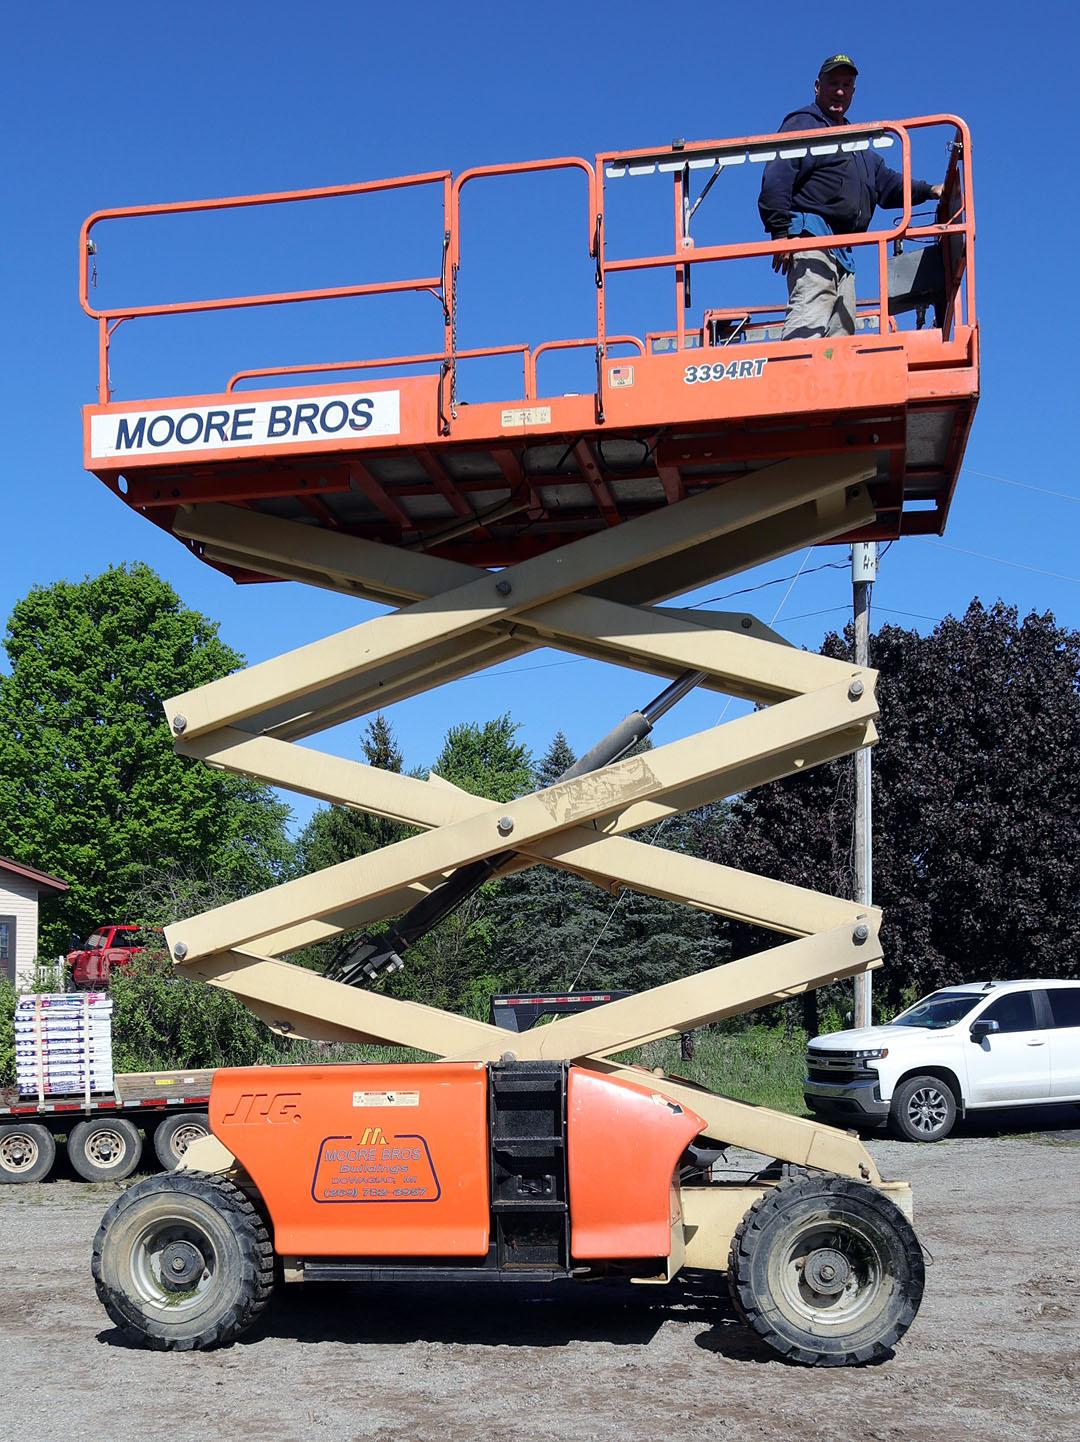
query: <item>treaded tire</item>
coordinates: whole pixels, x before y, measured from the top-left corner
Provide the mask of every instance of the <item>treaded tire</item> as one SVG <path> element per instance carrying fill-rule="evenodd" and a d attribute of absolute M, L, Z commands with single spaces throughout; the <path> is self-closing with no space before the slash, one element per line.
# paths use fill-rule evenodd
<path fill-rule="evenodd" d="M 191 1142 L 197 1137 L 210 1135 L 209 1117 L 205 1111 L 184 1111 L 164 1118 L 155 1129 L 153 1139 L 155 1153 L 163 1169 L 172 1170 L 177 1166 Z"/>
<path fill-rule="evenodd" d="M 274 1288 L 275 1256 L 266 1226 L 255 1206 L 241 1190 L 223 1176 L 183 1171 L 148 1178 L 126 1191 L 106 1212 L 94 1241 L 91 1268 L 99 1298 L 112 1321 L 131 1340 L 153 1350 L 204 1350 L 230 1343 L 247 1330 L 266 1307 Z M 194 1258 L 196 1268 L 170 1286 L 165 1268 L 170 1260 L 188 1266 Z"/>
<path fill-rule="evenodd" d="M 0 1125 L 0 1184 L 27 1184 L 44 1180 L 52 1169 L 56 1155 L 56 1144 L 52 1133 L 40 1123 L 19 1123 Z"/>
<path fill-rule="evenodd" d="M 889 1124 L 894 1134 L 904 1140 L 929 1143 L 944 1140 L 951 1132 L 955 1124 L 957 1112 L 956 1098 L 949 1084 L 936 1076 L 918 1075 L 907 1079 L 897 1086 L 890 1105 Z"/>
<path fill-rule="evenodd" d="M 776 1352 L 791 1361 L 814 1366 L 860 1365 L 885 1359 L 913 1321 L 922 1298 L 925 1276 L 922 1252 L 911 1225 L 891 1200 L 872 1186 L 830 1173 L 785 1178 L 753 1204 L 732 1236 L 727 1277 L 733 1303 L 742 1320 Z M 822 1287 L 834 1287 L 847 1267 L 848 1283 L 841 1291 L 820 1292 L 806 1281 L 812 1275 Z M 831 1266 L 833 1274 L 825 1281 L 823 1274 Z"/>
<path fill-rule="evenodd" d="M 68 1134 L 67 1151 L 71 1166 L 80 1177 L 88 1181 L 116 1181 L 125 1179 L 135 1171 L 141 1159 L 143 1147 L 142 1137 L 133 1123 L 124 1117 L 104 1115 L 78 1122 Z"/>

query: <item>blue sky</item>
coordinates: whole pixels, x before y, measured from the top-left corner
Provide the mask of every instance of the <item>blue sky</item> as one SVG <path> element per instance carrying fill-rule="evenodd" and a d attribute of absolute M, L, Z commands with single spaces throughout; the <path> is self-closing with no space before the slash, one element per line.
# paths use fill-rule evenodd
<path fill-rule="evenodd" d="M 290 585 L 237 588 L 124 506 L 81 468 L 80 406 L 95 399 L 97 334 L 76 301 L 76 245 L 81 219 L 96 208 L 311 186 L 565 154 L 767 132 L 809 95 L 821 57 L 841 48 L 855 56 L 861 75 L 850 118 L 871 119 L 951 111 L 967 119 L 974 137 L 984 394 L 944 540 L 908 540 L 891 548 L 875 591 L 875 619 L 924 628 L 979 594 L 1080 625 L 1080 487 L 1071 428 L 1078 407 L 1071 293 L 1078 219 L 1072 129 L 1079 22 L 1071 5 L 978 7 L 828 7 L 816 18 L 804 4 L 707 7 L 680 21 L 670 8 L 636 3 L 485 5 L 204 4 L 173 8 L 130 3 L 20 6 L 6 18 L 4 280 L 6 436 L 1 518 L 0 618 L 27 589 L 137 558 L 149 562 L 194 606 L 220 621 L 223 638 L 255 661 L 377 613 L 375 608 Z M 98 302 L 159 300 L 437 272 L 437 216 L 418 195 L 373 211 L 323 206 L 304 220 L 283 210 L 244 213 L 216 231 L 202 219 L 112 231 L 99 259 Z M 115 338 L 116 398 L 217 388 L 238 367 L 431 349 L 439 343 L 434 302 L 414 297 L 252 313 L 231 329 L 223 317 L 130 324 Z M 470 195 L 462 303 L 463 346 L 589 333 L 589 271 L 581 262 L 579 198 L 573 179 L 551 178 L 531 191 L 511 182 Z M 645 676 L 540 652 L 392 711 L 410 766 L 433 760 L 447 722 L 513 712 L 529 745 L 541 751 L 559 725 L 579 750 L 660 687 Z M 803 573 L 743 600 L 793 642 L 813 648 L 851 604 L 848 569 L 813 569 L 847 556 L 836 548 L 796 556 L 710 589 L 709 595 Z M 752 194 L 716 187 L 714 216 L 749 240 L 758 234 Z M 671 713 L 656 739 L 671 739 L 716 721 L 722 702 L 701 694 Z M 780 300 L 780 281 L 760 261 L 731 274 L 745 301 Z M 940 143 L 916 153 L 916 174 L 940 180 L 945 157 Z M 317 742 L 355 755 L 359 723 Z M 630 322 L 657 294 L 645 285 L 620 301 Z M 552 371 L 553 390 L 580 388 L 571 359 Z M 474 384 L 500 395 L 513 381 L 494 367 Z M 612 199 L 610 217 L 629 228 L 636 198 Z"/>

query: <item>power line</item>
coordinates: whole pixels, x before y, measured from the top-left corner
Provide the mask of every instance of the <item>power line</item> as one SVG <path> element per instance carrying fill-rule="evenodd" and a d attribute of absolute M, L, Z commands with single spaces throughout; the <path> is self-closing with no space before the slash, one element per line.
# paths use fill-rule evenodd
<path fill-rule="evenodd" d="M 1074 502 L 1080 503 L 1080 496 L 1036 485 L 1032 483 L 1019 481 L 1014 479 L 964 466 L 961 471 L 966 474 L 992 480 L 999 483 Z"/>
<path fill-rule="evenodd" d="M 848 569 L 848 563 L 829 562 L 805 571 L 798 571 L 792 575 L 779 577 L 748 587 L 708 598 L 698 602 L 688 609 L 694 609 L 733 597 L 752 593 L 784 582 L 797 580 L 801 574 L 809 575 L 828 569 Z"/>
<path fill-rule="evenodd" d="M 944 548 L 976 558 L 1004 565 L 1054 579 L 1080 584 L 1080 577 L 1057 572 L 1004 558 L 994 556 L 974 550 L 953 545 L 936 538 L 923 537 L 922 539 L 935 548 Z"/>

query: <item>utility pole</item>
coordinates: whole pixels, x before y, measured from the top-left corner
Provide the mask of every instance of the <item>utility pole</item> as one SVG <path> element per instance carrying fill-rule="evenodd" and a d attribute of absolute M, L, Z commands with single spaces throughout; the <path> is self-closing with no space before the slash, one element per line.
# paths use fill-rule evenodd
<path fill-rule="evenodd" d="M 854 842 L 855 900 L 868 907 L 872 902 L 872 818 L 871 795 L 871 749 L 865 746 L 855 754 L 855 823 Z M 852 571 L 855 661 L 860 668 L 869 666 L 869 616 L 871 587 L 877 575 L 878 551 L 876 542 L 859 542 L 852 545 Z M 854 977 L 854 1025 L 858 1028 L 872 1025 L 872 973 L 867 972 Z"/>

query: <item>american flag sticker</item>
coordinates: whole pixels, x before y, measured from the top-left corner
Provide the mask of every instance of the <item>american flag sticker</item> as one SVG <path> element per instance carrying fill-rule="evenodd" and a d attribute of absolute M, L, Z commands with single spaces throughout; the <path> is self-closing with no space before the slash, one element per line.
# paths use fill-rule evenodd
<path fill-rule="evenodd" d="M 626 388 L 634 385 L 634 366 L 612 366 L 609 371 L 609 382 L 612 388 Z"/>

